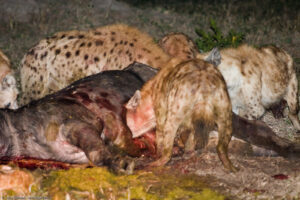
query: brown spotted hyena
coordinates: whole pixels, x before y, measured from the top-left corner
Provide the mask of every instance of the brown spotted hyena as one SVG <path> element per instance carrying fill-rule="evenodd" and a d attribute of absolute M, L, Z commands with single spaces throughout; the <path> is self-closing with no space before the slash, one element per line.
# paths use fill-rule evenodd
<path fill-rule="evenodd" d="M 277 104 L 283 99 L 287 102 L 289 109 L 289 117 L 296 129 L 300 131 L 300 123 L 298 117 L 298 83 L 292 59 L 290 55 L 282 49 L 274 46 L 265 46 L 257 49 L 247 45 L 242 45 L 237 48 L 228 48 L 221 50 L 221 63 L 217 66 L 225 79 L 232 104 L 233 112 L 243 117 L 250 119 L 259 119 L 265 113 L 266 109 Z M 208 53 L 201 54 L 195 53 L 197 49 L 192 40 L 182 33 L 174 33 L 166 35 L 160 42 L 160 46 L 171 56 L 185 59 L 196 58 L 208 58 Z"/>
<path fill-rule="evenodd" d="M 185 143 L 185 152 L 193 151 L 196 148 L 202 147 L 206 144 L 208 132 L 213 129 L 216 124 L 219 135 L 217 149 L 218 155 L 224 166 L 231 171 L 237 170 L 231 163 L 228 157 L 227 150 L 231 138 L 232 130 L 232 116 L 231 105 L 224 80 L 220 72 L 211 64 L 203 60 L 197 59 L 186 61 L 181 63 L 181 60 L 174 59 L 162 68 L 154 78 L 147 82 L 141 91 L 137 91 L 127 104 L 127 123 L 132 132 L 133 137 L 137 137 L 152 130 L 156 127 L 157 154 L 160 158 L 151 165 L 156 166 L 164 165 L 169 161 L 171 156 L 175 138 L 184 133 L 189 133 L 188 137 Z M 205 141 L 195 141 L 199 138 L 205 139 Z M 201 134 L 201 137 L 195 136 L 195 134 Z"/>
<path fill-rule="evenodd" d="M 123 69 L 135 61 L 149 65 L 155 68 L 159 68 L 169 60 L 169 56 L 155 43 L 151 37 L 135 28 L 120 24 L 101 27 L 86 31 L 75 31 L 60 32 L 55 34 L 51 37 L 42 40 L 27 53 L 22 60 L 21 73 L 21 84 L 23 93 L 21 97 L 21 104 L 25 104 L 34 99 L 38 99 L 48 94 L 63 88 L 72 82 L 86 76 L 107 70 Z"/>

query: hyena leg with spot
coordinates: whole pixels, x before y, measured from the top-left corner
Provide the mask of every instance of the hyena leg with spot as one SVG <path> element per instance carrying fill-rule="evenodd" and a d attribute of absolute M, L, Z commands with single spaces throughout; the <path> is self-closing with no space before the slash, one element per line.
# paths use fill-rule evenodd
<path fill-rule="evenodd" d="M 240 114 L 239 112 L 239 115 L 246 118 L 250 120 L 258 119 L 265 113 L 265 109 L 261 101 L 262 96 L 260 91 L 261 91 L 260 87 L 256 87 L 252 85 L 254 84 L 246 84 L 245 82 L 242 92 L 244 100 L 244 108 Z"/>
<path fill-rule="evenodd" d="M 297 78 L 295 73 L 293 73 L 288 85 L 287 92 L 284 98 L 286 101 L 288 105 L 289 109 L 289 115 L 288 113 L 289 118 L 292 122 L 294 127 L 299 131 L 300 129 L 300 124 L 298 116 L 299 109 L 298 94 L 298 83 Z"/>
<path fill-rule="evenodd" d="M 238 170 L 236 167 L 234 167 L 230 160 L 228 156 L 228 146 L 231 139 L 231 128 L 225 126 L 221 124 L 218 124 L 218 137 L 217 152 L 219 157 L 223 164 L 225 168 L 233 172 L 239 171 Z"/>
<path fill-rule="evenodd" d="M 220 109 L 219 107 L 219 115 L 215 117 L 217 117 L 216 123 L 218 128 L 218 137 L 217 152 L 219 157 L 225 168 L 233 172 L 239 171 L 236 167 L 234 167 L 230 160 L 228 156 L 228 146 L 231 139 L 232 133 L 232 115 L 231 111 L 226 112 L 226 109 Z"/>
<path fill-rule="evenodd" d="M 162 124 L 157 121 L 158 123 L 156 129 L 157 146 L 157 153 L 159 157 L 159 159 L 151 163 L 150 166 L 162 166 L 166 164 L 171 158 L 175 139 L 178 126 L 172 120 L 167 118 L 165 124 Z"/>

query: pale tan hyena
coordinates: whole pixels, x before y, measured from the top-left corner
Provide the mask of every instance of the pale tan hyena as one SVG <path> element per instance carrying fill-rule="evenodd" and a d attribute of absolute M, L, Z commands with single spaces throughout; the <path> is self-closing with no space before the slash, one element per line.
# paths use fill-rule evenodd
<path fill-rule="evenodd" d="M 300 131 L 300 125 L 298 117 L 298 83 L 292 59 L 290 55 L 282 49 L 274 46 L 265 46 L 257 49 L 247 45 L 242 45 L 237 48 L 228 48 L 221 50 L 221 62 L 218 68 L 225 79 L 232 104 L 233 112 L 243 117 L 250 119 L 258 119 L 264 114 L 267 109 L 283 100 L 287 102 L 289 109 L 289 117 L 296 129 Z M 189 55 L 193 58 L 197 49 L 191 40 L 183 34 L 179 33 L 173 33 L 164 37 L 159 43 L 165 52 L 172 56 L 178 56 L 184 59 Z M 208 53 L 201 54 L 196 52 L 196 58 L 206 58 Z"/>
<path fill-rule="evenodd" d="M 232 116 L 231 105 L 224 80 L 218 70 L 211 64 L 203 60 L 195 59 L 183 62 L 178 59 L 174 59 L 161 69 L 156 76 L 145 84 L 141 91 L 137 91 L 126 105 L 127 111 L 126 119 L 128 125 L 132 132 L 133 137 L 137 137 L 156 128 L 156 139 L 158 160 L 151 164 L 153 166 L 158 166 L 166 164 L 170 159 L 175 139 L 183 134 L 189 133 L 185 143 L 185 152 L 193 151 L 196 148 L 202 147 L 207 143 L 209 130 L 210 132 L 216 124 L 219 135 L 217 150 L 219 157 L 225 167 L 233 172 L 237 170 L 231 163 L 228 157 L 227 150 L 231 137 L 232 131 Z M 197 141 L 200 137 L 203 141 Z"/>
<path fill-rule="evenodd" d="M 5 54 L 1 51 L 0 52 L 0 108 L 6 108 L 15 109 L 18 107 L 17 103 L 18 89 L 17 91 L 16 81 L 14 77 L 14 73 L 12 69 L 11 70 L 11 65 L 9 60 Z"/>
<path fill-rule="evenodd" d="M 23 93 L 21 97 L 21 104 L 25 104 L 34 99 L 37 99 L 65 87 L 74 81 L 89 75 L 97 73 L 101 71 L 108 70 L 122 69 L 126 67 L 134 61 L 149 65 L 155 68 L 159 68 L 169 60 L 169 56 L 157 45 L 151 37 L 135 28 L 120 24 L 101 27 L 86 31 L 75 31 L 60 32 L 55 34 L 51 37 L 42 40 L 25 55 L 22 61 L 22 65 L 20 71 L 21 84 Z"/>

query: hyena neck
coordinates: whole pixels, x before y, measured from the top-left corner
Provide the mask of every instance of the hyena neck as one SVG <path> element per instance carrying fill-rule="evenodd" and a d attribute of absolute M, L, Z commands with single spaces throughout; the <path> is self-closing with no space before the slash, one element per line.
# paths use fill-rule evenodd
<path fill-rule="evenodd" d="M 159 80 L 163 80 L 168 73 L 172 68 L 174 68 L 181 63 L 184 62 L 182 59 L 176 58 L 170 58 L 164 66 L 162 66 L 162 67 L 154 77 L 145 83 L 141 90 L 141 103 L 139 104 L 139 108 L 140 107 L 151 101 L 151 103 L 154 107 L 155 106 L 155 102 L 156 96 L 162 85 L 161 85 L 163 82 Z M 157 92 L 152 92 L 155 91 Z"/>

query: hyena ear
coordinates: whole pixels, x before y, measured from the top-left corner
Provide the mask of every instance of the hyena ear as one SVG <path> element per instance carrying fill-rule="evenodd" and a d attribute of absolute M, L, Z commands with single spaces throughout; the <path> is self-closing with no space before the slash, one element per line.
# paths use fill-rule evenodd
<path fill-rule="evenodd" d="M 135 110 L 138 106 L 140 103 L 141 97 L 140 90 L 137 90 L 134 95 L 130 98 L 128 102 L 125 106 L 126 109 L 131 110 Z"/>
<path fill-rule="evenodd" d="M 221 62 L 221 55 L 219 50 L 216 46 L 215 48 L 213 48 L 209 54 L 205 59 L 205 61 L 206 61 L 216 66 L 217 67 Z"/>

